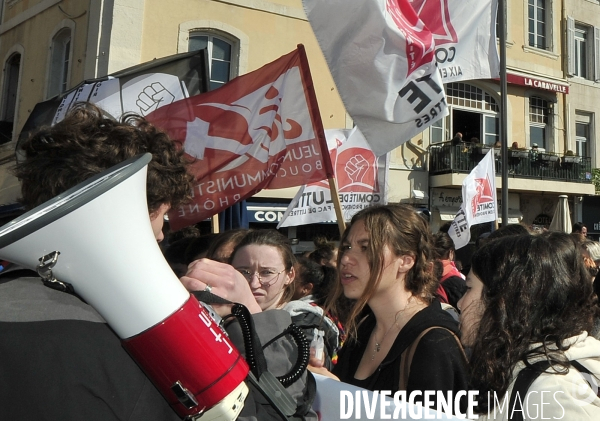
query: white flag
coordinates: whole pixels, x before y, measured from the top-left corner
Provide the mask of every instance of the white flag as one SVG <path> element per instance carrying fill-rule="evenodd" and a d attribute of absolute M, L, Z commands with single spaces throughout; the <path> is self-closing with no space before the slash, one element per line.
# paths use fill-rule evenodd
<path fill-rule="evenodd" d="M 435 47 L 432 34 L 418 17 L 409 0 L 303 0 L 305 11 L 328 65 L 346 109 L 364 135 L 376 155 L 380 156 L 394 149 L 421 132 L 448 113 L 441 77 L 436 66 Z"/>
<path fill-rule="evenodd" d="M 349 221 L 358 211 L 373 204 L 386 204 L 385 192 L 387 169 L 387 155 L 377 158 L 369 146 L 361 132 L 356 127 L 352 129 L 337 129 L 325 130 L 328 147 L 337 182 L 342 211 L 345 221 Z M 277 228 L 323 222 L 336 221 L 337 219 L 329 185 L 327 180 L 302 186 L 286 210 Z"/>
<path fill-rule="evenodd" d="M 428 29 L 432 32 L 435 44 L 435 53 L 441 76 L 444 83 L 475 79 L 487 79 L 499 77 L 499 61 L 496 37 L 496 28 L 497 0 L 411 0 L 411 4 Z"/>
<path fill-rule="evenodd" d="M 494 150 L 492 148 L 464 180 L 462 184 L 462 190 L 463 202 L 448 232 L 454 243 L 456 249 L 461 248 L 468 244 L 471 237 L 470 232 L 470 227 L 474 225 L 497 220 L 498 217 L 495 181 Z"/>

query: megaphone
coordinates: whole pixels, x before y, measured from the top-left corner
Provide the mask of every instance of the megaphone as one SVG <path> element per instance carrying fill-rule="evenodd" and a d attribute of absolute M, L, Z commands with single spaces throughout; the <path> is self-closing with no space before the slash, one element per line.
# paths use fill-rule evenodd
<path fill-rule="evenodd" d="M 236 419 L 249 390 L 244 382 L 249 370 L 245 360 L 199 302 L 184 288 L 164 258 L 151 228 L 146 199 L 146 174 L 151 155 L 147 153 L 130 159 L 91 178 L 30 211 L 0 228 L 0 258 L 37 271 L 46 281 L 70 284 L 76 293 L 94 307 L 122 340 L 122 344 L 181 418 L 204 414 L 202 419 Z"/>

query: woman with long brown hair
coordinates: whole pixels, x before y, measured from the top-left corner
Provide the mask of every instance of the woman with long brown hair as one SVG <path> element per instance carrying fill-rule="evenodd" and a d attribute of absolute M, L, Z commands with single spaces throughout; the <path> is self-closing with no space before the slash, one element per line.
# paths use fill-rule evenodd
<path fill-rule="evenodd" d="M 339 354 L 333 373 L 342 381 L 371 390 L 408 391 L 422 390 L 451 391 L 457 392 L 467 389 L 466 362 L 458 337 L 458 326 L 452 317 L 442 309 L 434 294 L 439 284 L 434 274 L 432 240 L 426 221 L 409 205 L 395 204 L 370 207 L 357 213 L 342 237 L 338 258 L 339 280 L 328 303 L 331 308 L 342 295 L 355 301 L 347 321 L 347 339 Z"/>

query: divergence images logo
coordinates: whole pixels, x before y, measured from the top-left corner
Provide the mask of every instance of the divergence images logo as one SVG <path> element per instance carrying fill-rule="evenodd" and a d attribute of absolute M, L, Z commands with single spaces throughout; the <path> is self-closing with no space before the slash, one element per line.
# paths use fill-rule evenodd
<path fill-rule="evenodd" d="M 495 206 L 493 194 L 489 177 L 484 178 L 486 179 L 475 179 L 476 187 L 476 193 L 471 202 L 471 209 L 474 217 L 478 211 Z"/>
<path fill-rule="evenodd" d="M 449 43 L 457 43 L 458 39 L 456 32 L 452 24 L 449 8 L 448 0 L 412 0 L 412 6 L 420 18 L 433 35 L 437 46 Z"/>
<path fill-rule="evenodd" d="M 599 387 L 598 380 L 593 376 L 587 373 L 582 373 L 578 373 L 583 377 L 584 381 L 577 383 L 573 383 L 572 388 L 572 394 L 575 398 L 575 401 L 578 406 L 585 406 L 591 403 L 598 397 Z"/>

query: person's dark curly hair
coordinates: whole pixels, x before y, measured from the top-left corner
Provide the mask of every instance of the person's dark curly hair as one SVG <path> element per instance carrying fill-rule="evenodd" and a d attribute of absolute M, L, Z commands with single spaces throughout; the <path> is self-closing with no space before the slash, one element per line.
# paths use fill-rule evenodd
<path fill-rule="evenodd" d="M 301 257 L 297 258 L 296 271 L 296 282 L 302 285 L 312 284 L 312 289 L 311 294 L 313 297 L 315 302 L 320 306 L 324 304 L 335 281 L 337 276 L 337 270 L 330 266 L 320 264 L 309 258 Z"/>
<path fill-rule="evenodd" d="M 367 285 L 360 298 L 355 301 L 346 320 L 347 325 L 348 339 L 352 340 L 356 338 L 356 328 L 362 313 L 377 287 L 384 268 L 383 249 L 387 245 L 395 256 L 406 255 L 412 255 L 414 259 L 414 265 L 407 273 L 404 281 L 406 290 L 410 292 L 416 297 L 429 304 L 433 301 L 439 283 L 434 271 L 433 262 L 434 258 L 433 241 L 427 222 L 421 217 L 413 207 L 404 204 L 373 205 L 356 213 L 341 238 L 341 246 L 338 256 L 338 267 L 340 269 L 343 256 L 343 246 L 349 234 L 351 227 L 359 221 L 363 221 L 366 230 L 369 235 L 368 249 L 367 253 L 370 270 L 370 278 Z M 343 288 L 340 282 L 337 282 L 327 301 L 326 309 L 333 314 L 337 314 L 335 308 L 336 302 L 343 294 Z"/>
<path fill-rule="evenodd" d="M 434 247 L 434 254 L 436 259 L 445 260 L 449 260 L 451 252 L 455 252 L 455 247 L 454 243 L 452 239 L 447 232 L 441 231 L 433 235 Z"/>
<path fill-rule="evenodd" d="M 308 257 L 315 262 L 321 265 L 326 265 L 336 257 L 336 247 L 334 243 L 327 240 L 327 238 L 322 236 L 318 236 L 313 239 L 313 242 L 316 248 L 310 253 Z"/>
<path fill-rule="evenodd" d="M 596 297 L 577 242 L 567 233 L 547 232 L 536 236 L 528 235 L 509 236 L 490 241 L 473 255 L 472 271 L 484 284 L 482 295 L 483 313 L 476 331 L 470 364 L 472 388 L 479 391 L 478 412 L 485 413 L 488 409 L 488 392 L 495 391 L 498 396 L 504 396 L 512 379 L 512 372 L 518 362 L 530 363 L 541 357 L 549 361 L 558 373 L 568 371 L 569 363 L 564 353 L 569 347 L 564 341 L 568 338 L 590 330 L 593 324 Z"/>
<path fill-rule="evenodd" d="M 142 117 L 134 114 L 125 114 L 119 122 L 104 114 L 101 109 L 91 103 L 79 103 L 70 111 L 63 120 L 51 127 L 43 127 L 22 144 L 25 160 L 18 162 L 14 171 L 16 176 L 22 182 L 22 196 L 21 201 L 25 207 L 31 209 L 51 199 L 61 193 L 95 175 L 134 156 L 147 152 L 152 153 L 152 159 L 148 166 L 147 179 L 147 198 L 149 213 L 155 212 L 163 204 L 170 204 L 173 208 L 190 199 L 193 178 L 187 171 L 187 164 L 182 153 L 169 138 L 167 134 L 159 130 Z"/>

